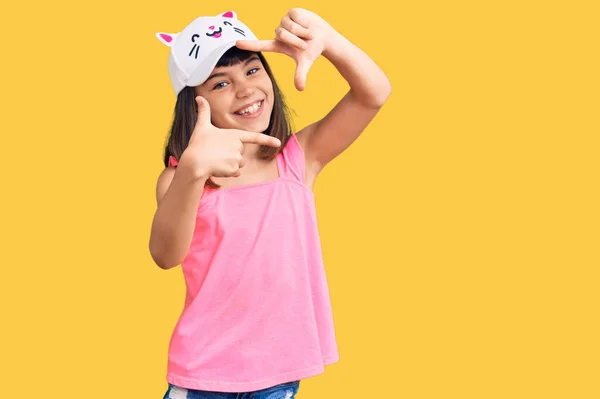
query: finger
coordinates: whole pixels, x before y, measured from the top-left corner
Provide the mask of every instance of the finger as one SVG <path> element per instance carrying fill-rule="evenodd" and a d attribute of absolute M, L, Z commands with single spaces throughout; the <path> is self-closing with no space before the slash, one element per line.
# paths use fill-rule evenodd
<path fill-rule="evenodd" d="M 293 21 L 306 28 L 308 28 L 309 23 L 310 19 L 307 15 L 306 10 L 305 10 L 298 8 L 292 8 L 288 13 L 288 15 L 292 21 Z"/>
<path fill-rule="evenodd" d="M 301 58 L 298 63 L 296 69 L 294 81 L 296 88 L 301 91 L 305 89 L 308 72 L 313 64 L 313 61 L 306 59 Z"/>
<path fill-rule="evenodd" d="M 244 167 L 245 163 L 245 162 L 244 158 L 242 158 L 239 163 L 239 168 L 240 168 Z"/>
<path fill-rule="evenodd" d="M 236 43 L 236 47 L 245 50 L 257 52 L 263 51 L 276 52 L 281 52 L 281 44 L 274 40 L 237 40 Z"/>
<path fill-rule="evenodd" d="M 306 49 L 307 45 L 304 40 L 300 39 L 300 38 L 284 28 L 280 26 L 275 30 L 277 39 L 282 42 L 290 45 L 302 50 Z"/>
<path fill-rule="evenodd" d="M 292 20 L 288 15 L 287 15 L 282 18 L 281 22 L 281 26 L 293 34 L 301 38 L 307 39 L 309 40 L 314 38 L 314 36 L 310 30 L 306 28 Z"/>
<path fill-rule="evenodd" d="M 244 143 L 250 143 L 269 146 L 274 147 L 279 147 L 281 144 L 280 140 L 274 137 L 261 133 L 241 132 L 239 138 Z"/>
<path fill-rule="evenodd" d="M 201 96 L 196 96 L 196 100 L 198 108 L 197 112 L 198 112 L 197 126 L 200 125 L 207 125 L 211 124 L 211 112 L 210 107 L 208 102 L 205 98 Z"/>

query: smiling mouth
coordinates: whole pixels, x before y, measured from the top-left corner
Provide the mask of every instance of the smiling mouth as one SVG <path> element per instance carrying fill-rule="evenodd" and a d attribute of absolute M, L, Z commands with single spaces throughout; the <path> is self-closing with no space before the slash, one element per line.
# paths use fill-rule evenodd
<path fill-rule="evenodd" d="M 214 37 L 216 38 L 220 37 L 222 32 L 222 28 L 220 26 L 218 30 L 212 33 L 206 33 L 206 35 L 210 37 Z"/>
<path fill-rule="evenodd" d="M 264 100 L 259 100 L 251 105 L 235 112 L 233 113 L 240 116 L 244 116 L 251 115 L 261 110 L 264 103 Z"/>

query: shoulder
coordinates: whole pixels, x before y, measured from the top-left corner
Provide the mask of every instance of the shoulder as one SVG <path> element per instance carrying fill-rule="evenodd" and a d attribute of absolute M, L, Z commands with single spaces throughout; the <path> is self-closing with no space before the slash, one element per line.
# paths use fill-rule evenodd
<path fill-rule="evenodd" d="M 175 174 L 176 168 L 175 166 L 168 166 L 160 173 L 157 179 L 156 188 L 156 199 L 158 205 L 165 194 L 169 187 L 172 181 Z"/>
<path fill-rule="evenodd" d="M 312 156 L 309 146 L 309 138 L 313 135 L 316 128 L 316 124 L 310 124 L 294 134 L 298 145 L 301 150 L 304 160 L 305 177 L 304 177 L 306 185 L 312 189 L 312 188 L 317 177 L 321 170 L 316 158 Z"/>

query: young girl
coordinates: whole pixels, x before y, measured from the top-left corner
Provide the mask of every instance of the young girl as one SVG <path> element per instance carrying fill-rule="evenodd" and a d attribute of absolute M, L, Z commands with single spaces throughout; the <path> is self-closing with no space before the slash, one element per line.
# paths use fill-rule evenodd
<path fill-rule="evenodd" d="M 164 155 L 165 168 L 158 178 L 156 192 L 158 205 L 152 225 L 149 247 L 153 260 L 164 270 L 181 264 L 186 284 L 186 301 L 169 343 L 166 398 L 229 398 L 264 399 L 295 398 L 300 380 L 323 373 L 324 366 L 339 361 L 327 281 L 322 259 L 312 187 L 319 173 L 333 159 L 352 144 L 378 112 L 391 93 L 390 80 L 372 60 L 315 13 L 295 7 L 282 18 L 274 40 L 259 40 L 233 11 L 195 19 L 178 34 L 156 33 L 157 38 L 170 48 L 168 71 L 177 98 L 173 123 Z M 284 99 L 264 57 L 264 50 L 286 54 L 296 61 L 295 87 L 303 91 L 310 66 L 321 54 L 330 61 L 350 85 L 350 90 L 324 118 L 293 133 Z"/>

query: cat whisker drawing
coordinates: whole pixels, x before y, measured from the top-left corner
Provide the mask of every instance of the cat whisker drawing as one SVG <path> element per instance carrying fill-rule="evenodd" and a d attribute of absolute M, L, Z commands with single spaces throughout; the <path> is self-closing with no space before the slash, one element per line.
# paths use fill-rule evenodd
<path fill-rule="evenodd" d="M 200 47 L 198 44 L 194 44 L 194 45 L 191 50 L 189 54 L 187 55 L 191 56 L 195 49 L 195 53 L 194 57 L 196 60 L 198 56 L 198 52 Z"/>

